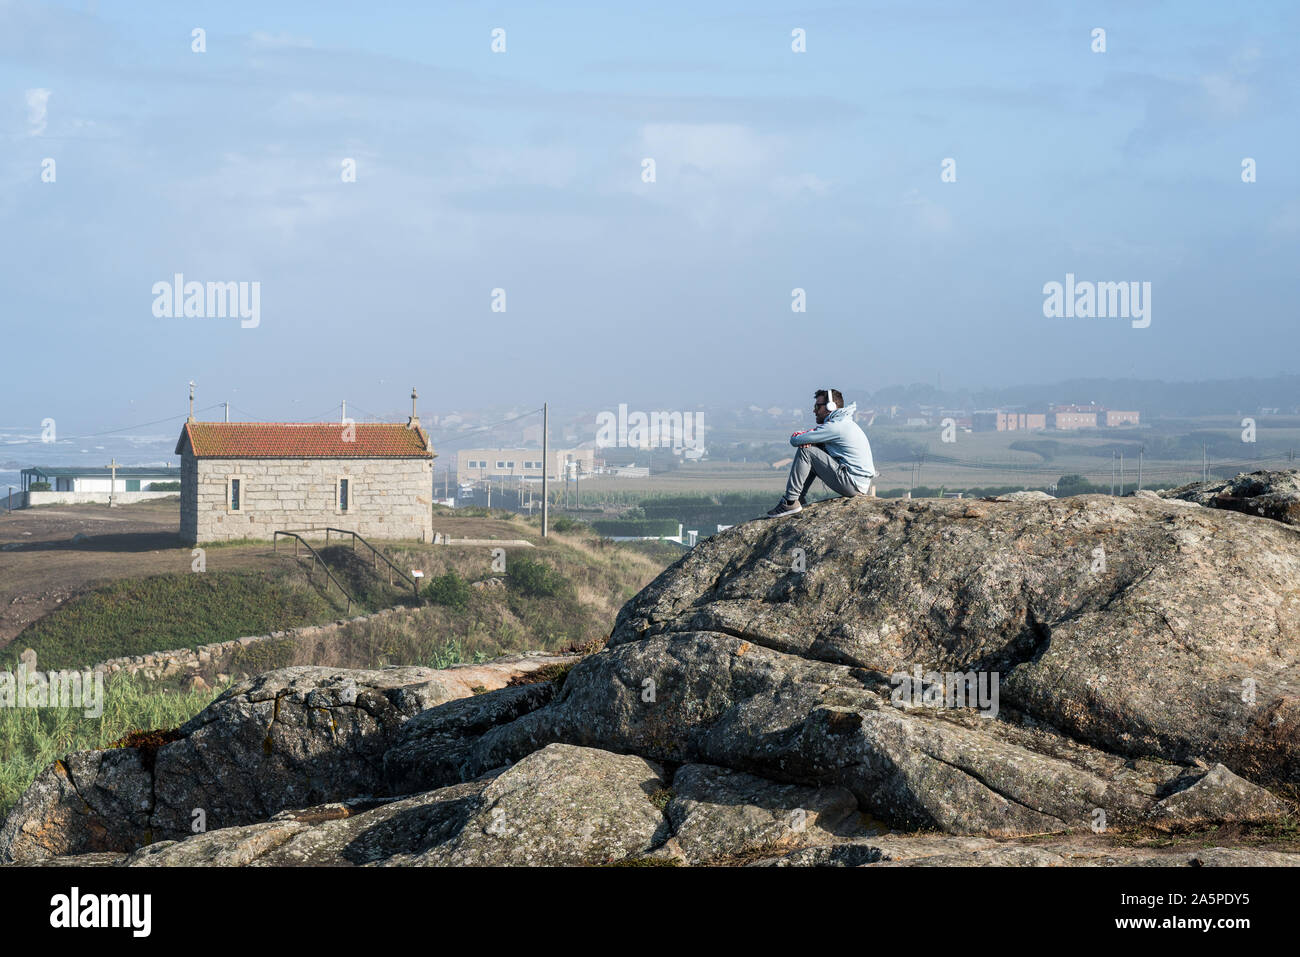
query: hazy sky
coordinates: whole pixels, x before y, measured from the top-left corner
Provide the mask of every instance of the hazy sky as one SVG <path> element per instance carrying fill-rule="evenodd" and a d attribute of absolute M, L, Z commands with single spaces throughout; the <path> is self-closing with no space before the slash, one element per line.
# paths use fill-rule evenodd
<path fill-rule="evenodd" d="M 260 418 L 311 418 L 346 396 L 357 409 L 404 411 L 414 382 L 429 409 L 551 402 L 688 408 L 723 401 L 800 406 L 816 385 L 868 388 L 917 381 L 976 387 L 1097 375 L 1193 380 L 1300 370 L 1300 169 L 1297 139 L 1300 8 L 1291 3 L 1100 2 L 658 3 L 111 2 L 58 4 L 0 0 L 0 427 L 56 418 L 72 430 L 133 424 L 183 410 L 186 380 L 198 381 L 200 406 L 227 399 Z M 242 329 L 238 319 L 155 317 L 153 286 L 178 274 L 202 282 L 260 282 L 260 325 Z M 1151 282 L 1151 321 L 1044 318 L 1044 283 L 1083 280 Z M 793 288 L 806 290 L 807 313 L 791 312 Z M 1241 182 L 1245 157 L 1257 161 L 1257 183 Z M 956 182 L 940 181 L 944 158 L 956 160 Z M 506 290 L 506 312 L 490 310 L 495 288 Z M 491 51 L 493 29 L 505 29 L 505 53 Z M 792 51 L 792 30 L 805 30 L 806 53 Z M 206 53 L 192 52 L 194 28 L 205 30 Z M 656 182 L 642 181 L 643 159 L 655 160 Z M 1093 52 L 1095 27 L 1105 29 L 1105 53 Z M 41 181 L 46 158 L 55 160 L 55 182 Z M 346 159 L 356 161 L 356 182 L 342 181 Z"/>

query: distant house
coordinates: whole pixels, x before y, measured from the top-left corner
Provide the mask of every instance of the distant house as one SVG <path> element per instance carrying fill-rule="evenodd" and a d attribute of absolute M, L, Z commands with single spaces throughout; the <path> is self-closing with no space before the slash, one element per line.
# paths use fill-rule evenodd
<path fill-rule="evenodd" d="M 543 454 L 540 448 L 461 449 L 457 454 L 457 483 L 464 485 L 480 481 L 511 480 L 541 480 L 543 472 Z M 545 472 L 550 478 L 558 480 L 576 471 L 585 476 L 595 471 L 594 449 L 548 449 L 549 462 Z"/>
<path fill-rule="evenodd" d="M 115 468 L 116 484 L 113 479 L 114 469 L 107 467 L 56 467 L 37 466 L 20 470 L 21 488 L 26 492 L 34 482 L 49 482 L 51 492 L 97 493 L 122 492 L 147 492 L 154 483 L 180 482 L 180 469 L 173 467 L 119 467 Z"/>
<path fill-rule="evenodd" d="M 1045 430 L 1047 426 L 1047 415 L 1042 413 L 1009 412 L 998 410 L 978 411 L 973 414 L 971 421 L 974 431 L 1032 431 Z"/>
<path fill-rule="evenodd" d="M 1051 418 L 1052 427 L 1057 430 L 1068 430 L 1088 428 L 1096 428 L 1098 424 L 1097 415 L 1105 410 L 1095 405 L 1058 405 L 1051 408 L 1049 414 Z"/>
<path fill-rule="evenodd" d="M 1106 410 L 1105 415 L 1105 423 L 1106 427 L 1138 426 L 1140 417 L 1139 412 L 1135 411 L 1128 411 Z"/>
<path fill-rule="evenodd" d="M 190 544 L 245 538 L 270 539 L 276 530 L 342 528 L 369 538 L 432 541 L 432 472 L 434 453 L 415 413 L 413 391 L 413 412 L 407 423 L 242 423 L 186 421 L 174 451 L 181 457 L 181 539 Z"/>

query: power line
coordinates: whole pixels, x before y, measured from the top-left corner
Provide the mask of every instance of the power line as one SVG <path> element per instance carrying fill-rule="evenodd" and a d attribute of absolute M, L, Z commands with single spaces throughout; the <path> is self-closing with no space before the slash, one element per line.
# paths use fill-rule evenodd
<path fill-rule="evenodd" d="M 68 439 L 82 439 L 99 437 L 151 426 L 174 420 L 187 418 L 187 413 L 181 413 L 150 422 L 136 424 L 95 433 L 67 435 L 61 437 Z M 214 405 L 199 411 L 207 411 L 220 407 L 221 402 Z"/>
<path fill-rule="evenodd" d="M 441 449 L 466 440 L 484 432 L 535 414 L 540 413 L 544 410 L 540 409 L 531 410 L 509 418 L 464 432 L 459 432 L 453 437 L 436 443 Z"/>

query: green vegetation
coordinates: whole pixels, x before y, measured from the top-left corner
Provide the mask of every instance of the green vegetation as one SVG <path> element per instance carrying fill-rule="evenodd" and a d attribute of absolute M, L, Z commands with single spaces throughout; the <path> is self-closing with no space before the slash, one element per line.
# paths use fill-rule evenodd
<path fill-rule="evenodd" d="M 558 516 L 551 524 L 551 529 L 560 533 L 581 532 L 587 530 L 590 526 L 583 522 L 579 521 L 563 516 Z"/>
<path fill-rule="evenodd" d="M 544 562 L 532 559 L 525 555 L 518 555 L 510 558 L 507 568 L 507 584 L 510 589 L 524 596 L 540 598 L 561 596 L 573 590 L 568 581 L 552 567 Z"/>
<path fill-rule="evenodd" d="M 467 608 L 471 594 L 471 589 L 468 582 L 453 569 L 442 575 L 432 579 L 423 591 L 423 597 L 433 604 L 461 610 Z"/>
<path fill-rule="evenodd" d="M 34 481 L 29 484 L 28 489 L 30 491 L 51 491 L 51 484 L 47 481 Z"/>
<path fill-rule="evenodd" d="M 360 601 L 352 613 L 405 605 L 407 612 L 347 623 L 329 630 L 260 641 L 234 650 L 203 673 L 210 684 L 218 670 L 236 676 L 301 664 L 368 669 L 394 665 L 418 665 L 437 668 L 530 650 L 588 649 L 605 641 L 620 606 L 681 554 L 657 542 L 615 543 L 594 536 L 583 526 L 542 539 L 530 523 L 444 518 L 449 535 L 472 538 L 529 538 L 537 551 L 510 550 L 506 587 L 472 588 L 470 583 L 495 576 L 491 548 L 389 543 L 383 550 L 400 569 L 421 568 L 428 575 L 419 608 L 401 581 L 389 587 L 384 564 L 377 569 L 347 545 L 320 550 L 332 571 Z M 34 648 L 40 668 L 82 668 L 107 659 L 180 648 L 334 621 L 343 615 L 345 602 L 320 571 L 286 557 L 283 567 L 267 571 L 213 571 L 120 580 L 82 594 L 26 628 L 0 655 L 0 667 L 14 667 L 23 648 Z"/>
<path fill-rule="evenodd" d="M 129 675 L 116 675 L 106 681 L 102 717 L 86 717 L 83 709 L 35 708 L 0 708 L 0 820 L 6 815 L 39 772 L 55 760 L 61 760 L 71 751 L 104 748 L 141 729 L 168 729 L 177 727 L 206 707 L 224 688 L 190 692 L 177 692 Z"/>
<path fill-rule="evenodd" d="M 164 481 L 162 482 L 153 482 L 149 484 L 147 491 L 168 491 L 179 492 L 181 489 L 181 483 L 178 481 Z"/>
<path fill-rule="evenodd" d="M 606 536 L 674 536 L 678 534 L 679 521 L 671 518 L 658 518 L 646 519 L 632 518 L 630 519 L 619 519 L 597 520 L 591 523 L 592 528 L 600 534 Z"/>
<path fill-rule="evenodd" d="M 199 645 L 334 620 L 346 609 L 346 601 L 318 569 L 309 574 L 306 566 L 287 563 L 285 569 L 274 574 L 246 571 L 211 571 L 119 580 L 73 599 L 23 630 L 0 654 L 0 667 L 13 667 L 23 649 L 35 649 L 40 667 L 57 669 L 85 666 L 113 658 Z M 346 548 L 336 547 L 323 551 L 334 573 L 359 603 L 352 606 L 354 614 L 392 605 L 403 597 Z"/>

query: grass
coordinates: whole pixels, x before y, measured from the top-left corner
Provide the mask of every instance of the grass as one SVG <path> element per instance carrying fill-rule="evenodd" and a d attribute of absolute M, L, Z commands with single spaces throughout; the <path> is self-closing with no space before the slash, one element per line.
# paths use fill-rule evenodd
<path fill-rule="evenodd" d="M 35 649 L 39 667 L 58 669 L 89 665 L 113 658 L 204 644 L 338 618 L 344 607 L 335 588 L 328 599 L 296 569 L 286 569 L 286 573 L 270 577 L 263 573 L 237 571 L 175 574 L 119 580 L 77 597 L 26 628 L 0 654 L 0 666 L 12 668 L 23 649 Z"/>
<path fill-rule="evenodd" d="M 82 709 L 32 708 L 0 708 L 0 818 L 4 817 L 41 770 L 73 751 L 121 746 L 134 734 L 134 739 L 145 742 L 161 740 L 157 732 L 145 732 L 140 729 L 174 729 L 206 707 L 225 687 L 201 691 L 179 691 L 129 675 L 115 675 L 105 682 L 103 715 L 96 718 L 86 717 Z"/>
<path fill-rule="evenodd" d="M 54 669 L 88 666 L 110 659 L 206 644 L 335 620 L 346 612 L 346 600 L 318 569 L 309 574 L 307 565 L 287 560 L 284 568 L 275 572 L 225 571 L 174 574 L 118 580 L 75 598 L 27 627 L 0 654 L 0 667 L 15 667 L 20 653 L 28 647 L 36 651 L 38 667 Z M 321 552 L 333 573 L 355 600 L 351 614 L 360 614 L 411 600 L 408 591 L 392 586 L 346 546 L 334 546 Z M 265 644 L 246 650 L 249 656 L 269 654 Z"/>

